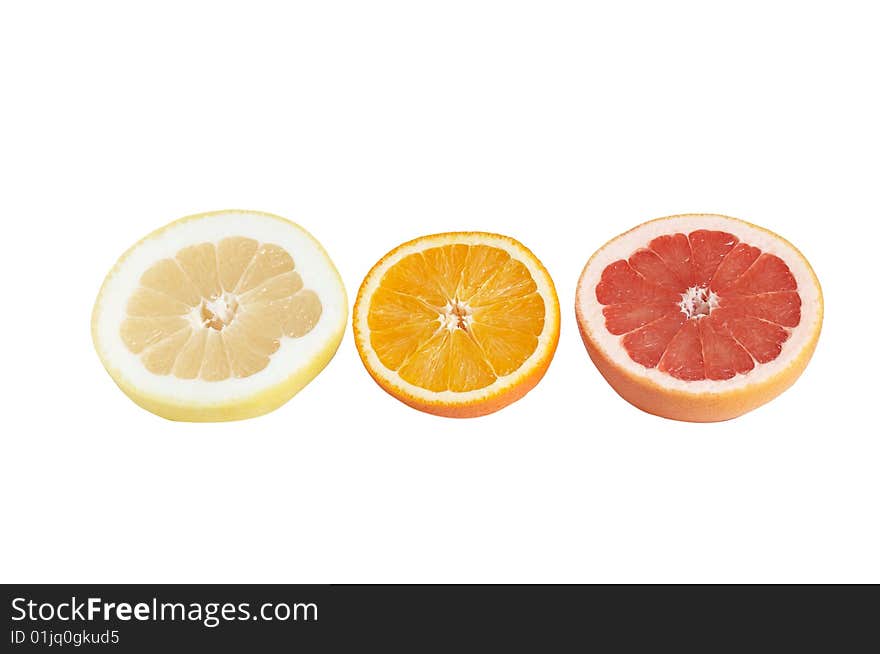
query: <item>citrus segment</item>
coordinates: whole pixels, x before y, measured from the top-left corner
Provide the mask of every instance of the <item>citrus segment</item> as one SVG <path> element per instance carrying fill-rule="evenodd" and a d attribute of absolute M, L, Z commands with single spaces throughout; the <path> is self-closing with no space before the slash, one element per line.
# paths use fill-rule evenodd
<path fill-rule="evenodd" d="M 223 290 L 230 293 L 236 291 L 239 281 L 244 273 L 251 265 L 254 260 L 259 244 L 256 240 L 242 237 L 228 237 L 220 240 L 217 246 L 217 260 L 219 277 Z"/>
<path fill-rule="evenodd" d="M 483 323 L 475 323 L 472 328 L 474 339 L 479 345 L 486 360 L 496 376 L 510 375 L 518 369 L 539 346 L 539 337 L 525 332 Z"/>
<path fill-rule="evenodd" d="M 691 248 L 686 235 L 678 233 L 657 237 L 650 242 L 650 249 L 657 255 L 670 271 L 677 282 L 676 287 L 679 288 L 683 285 L 687 286 L 693 283 L 693 268 L 691 262 Z"/>
<path fill-rule="evenodd" d="M 526 393 L 543 375 L 558 341 L 558 302 L 552 282 L 542 265 L 525 247 L 508 237 L 474 232 L 432 235 L 404 244 L 388 254 L 367 274 L 355 304 L 354 321 L 357 346 L 366 367 L 383 388 L 406 403 L 435 414 L 459 417 L 481 415 L 498 409 Z"/>
<path fill-rule="evenodd" d="M 229 358 L 227 353 L 224 340 L 219 333 L 213 330 L 206 330 L 205 336 L 206 338 L 205 348 L 202 361 L 199 370 L 200 377 L 204 380 L 213 382 L 223 380 L 229 378 L 231 373 L 229 362 Z"/>
<path fill-rule="evenodd" d="M 202 369 L 205 356 L 206 343 L 208 334 L 207 330 L 193 330 L 190 337 L 181 349 L 176 358 L 172 372 L 173 375 L 182 379 L 192 379 L 197 378 Z"/>
<path fill-rule="evenodd" d="M 202 243 L 197 245 L 186 247 L 177 252 L 176 259 L 184 274 L 194 285 L 202 298 L 217 298 L 221 293 L 217 264 L 217 257 L 214 243 Z"/>
<path fill-rule="evenodd" d="M 736 339 L 713 326 L 709 320 L 701 320 L 696 323 L 699 328 L 699 342 L 704 366 L 705 376 L 711 379 L 728 379 L 738 374 L 744 374 L 753 369 L 755 364 L 751 355 Z"/>
<path fill-rule="evenodd" d="M 721 262 L 712 277 L 711 281 L 715 290 L 725 290 L 745 273 L 752 265 L 761 253 L 760 249 L 743 243 L 738 243 Z"/>
<path fill-rule="evenodd" d="M 700 288 L 708 286 L 719 266 L 737 243 L 739 239 L 731 234 L 721 231 L 700 229 L 692 232 L 687 236 L 690 247 L 693 266 L 693 286 Z"/>
<path fill-rule="evenodd" d="M 335 353 L 346 319 L 345 294 L 337 272 L 319 244 L 301 228 L 278 217 L 254 212 L 221 212 L 184 218 L 150 235 L 125 253 L 104 283 L 93 313 L 93 334 L 97 350 L 113 379 L 139 404 L 166 417 L 185 420 L 235 419 L 267 412 L 285 401 L 315 375 Z"/>
<path fill-rule="evenodd" d="M 140 281 L 141 287 L 154 290 L 178 301 L 187 306 L 193 306 L 199 302 L 202 296 L 199 290 L 173 259 L 167 258 L 157 262 L 142 274 Z"/>
<path fill-rule="evenodd" d="M 817 340 L 822 318 L 822 294 L 811 267 L 797 250 L 777 235 L 736 219 L 712 215 L 675 216 L 646 223 L 609 242 L 590 259 L 580 279 L 576 306 L 579 325 L 586 347 L 604 375 L 625 398 L 648 411 L 669 417 L 702 421 L 724 419 L 759 405 L 791 384 L 806 364 Z"/>
<path fill-rule="evenodd" d="M 625 334 L 621 340 L 624 348 L 632 359 L 641 365 L 651 368 L 656 367 L 666 350 L 667 346 L 681 328 L 685 320 L 677 310 L 666 313 L 661 317 L 639 328 Z"/>
<path fill-rule="evenodd" d="M 532 292 L 524 296 L 516 297 L 499 298 L 494 302 L 483 304 L 475 303 L 472 308 L 472 322 L 492 326 L 514 330 L 537 336 L 542 332 L 545 312 L 545 306 L 543 298 L 536 292 Z"/>

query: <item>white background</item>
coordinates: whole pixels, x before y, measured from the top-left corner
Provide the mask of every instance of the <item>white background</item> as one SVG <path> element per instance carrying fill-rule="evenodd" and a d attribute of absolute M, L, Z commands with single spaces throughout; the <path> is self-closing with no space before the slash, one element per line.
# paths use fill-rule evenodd
<path fill-rule="evenodd" d="M 878 191 L 880 152 L 877 19 L 869 3 L 577 3 L 531 2 L 99 3 L 4 3 L 0 16 L 3 400 L 0 565 L 1 581 L 348 582 L 880 582 L 878 511 L 877 347 Z M 121 252 L 149 231 L 189 213 L 233 207 L 272 211 L 300 222 L 322 241 L 340 269 L 352 300 L 369 266 L 395 245 L 417 235 L 450 230 L 491 230 L 515 236 L 535 251 L 554 276 L 564 312 L 560 347 L 544 381 L 523 400 L 490 417 L 457 422 L 418 413 L 383 393 L 362 369 L 349 330 L 336 357 L 316 380 L 284 407 L 263 418 L 228 424 L 173 424 L 139 409 L 116 388 L 92 350 L 89 316 L 101 281 Z M 824 285 L 827 321 L 813 361 L 798 383 L 776 401 L 730 423 L 708 425 L 676 423 L 643 414 L 617 397 L 591 364 L 578 337 L 573 308 L 574 285 L 588 256 L 606 240 L 648 218 L 693 211 L 723 212 L 764 225 L 793 241 L 808 256 Z"/>

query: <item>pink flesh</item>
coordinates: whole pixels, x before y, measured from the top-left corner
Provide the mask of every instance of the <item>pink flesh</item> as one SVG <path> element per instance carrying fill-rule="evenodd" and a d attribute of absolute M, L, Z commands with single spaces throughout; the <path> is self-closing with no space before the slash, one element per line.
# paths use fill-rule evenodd
<path fill-rule="evenodd" d="M 791 330 L 800 323 L 801 300 L 794 277 L 783 259 L 737 240 L 734 235 L 722 231 L 696 230 L 687 235 L 679 233 L 659 236 L 624 260 L 618 260 L 606 267 L 595 290 L 597 299 L 603 306 L 606 327 L 611 334 L 621 336 L 621 343 L 633 361 L 686 381 L 730 379 L 776 359 Z M 681 307 L 683 296 L 692 287 L 715 295 L 716 305 L 689 317 Z"/>

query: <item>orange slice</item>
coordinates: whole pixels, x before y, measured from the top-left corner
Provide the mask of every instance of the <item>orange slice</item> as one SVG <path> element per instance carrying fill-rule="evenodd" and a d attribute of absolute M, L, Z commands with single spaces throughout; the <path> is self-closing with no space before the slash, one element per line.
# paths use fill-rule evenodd
<path fill-rule="evenodd" d="M 319 243 L 301 227 L 279 217 L 256 212 L 228 211 L 185 217 L 145 237 L 122 256 L 104 282 L 93 312 L 92 330 L 95 347 L 106 369 L 122 390 L 141 406 L 170 420 L 211 421 L 245 418 L 265 413 L 283 404 L 325 366 L 337 349 L 347 321 L 347 302 L 340 276 Z"/>
<path fill-rule="evenodd" d="M 559 305 L 553 282 L 543 265 L 526 247 L 510 237 L 478 232 L 461 232 L 425 236 L 399 246 L 387 254 L 368 273 L 358 293 L 353 318 L 356 345 L 365 367 L 383 389 L 408 405 L 433 414 L 452 417 L 472 417 L 494 412 L 525 395 L 542 378 L 555 352 L 559 335 Z"/>
<path fill-rule="evenodd" d="M 624 399 L 650 413 L 674 419 L 699 422 L 719 421 L 736 417 L 771 400 L 793 384 L 805 368 L 815 348 L 822 325 L 823 301 L 820 284 L 805 257 L 783 238 L 767 230 L 736 219 L 717 215 L 680 215 L 647 222 L 610 241 L 591 257 L 581 276 L 577 291 L 576 316 L 587 351 L 603 376 Z"/>

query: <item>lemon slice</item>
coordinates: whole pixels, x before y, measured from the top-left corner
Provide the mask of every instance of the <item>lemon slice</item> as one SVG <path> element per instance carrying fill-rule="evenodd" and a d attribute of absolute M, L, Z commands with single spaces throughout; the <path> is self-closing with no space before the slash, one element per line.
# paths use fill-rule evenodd
<path fill-rule="evenodd" d="M 264 414 L 282 405 L 317 375 L 335 354 L 347 323 L 347 298 L 341 278 L 322 245 L 301 227 L 275 215 L 249 211 L 223 211 L 185 217 L 148 235 L 123 254 L 106 278 L 95 303 L 92 319 L 93 342 L 104 366 L 120 388 L 140 406 L 164 418 L 186 421 L 218 421 L 242 419 Z"/>

